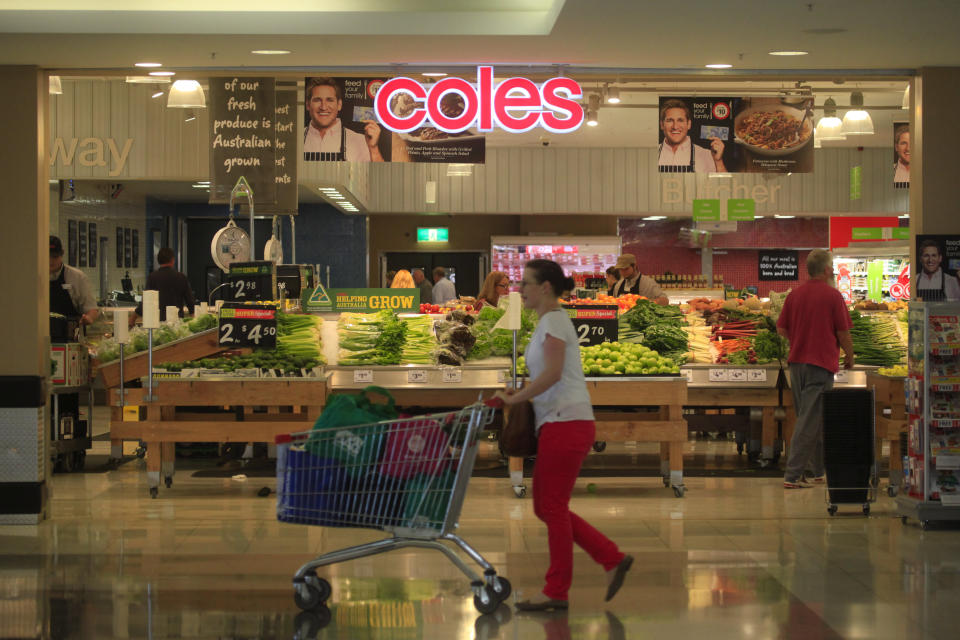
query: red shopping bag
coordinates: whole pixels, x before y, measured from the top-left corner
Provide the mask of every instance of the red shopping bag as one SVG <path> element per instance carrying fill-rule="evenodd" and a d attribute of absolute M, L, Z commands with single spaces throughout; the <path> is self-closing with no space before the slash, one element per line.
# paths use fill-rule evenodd
<path fill-rule="evenodd" d="M 397 478 L 409 478 L 418 474 L 439 475 L 445 471 L 451 460 L 449 449 L 449 436 L 437 421 L 428 419 L 416 419 L 397 423 L 389 428 L 382 458 L 381 474 Z"/>

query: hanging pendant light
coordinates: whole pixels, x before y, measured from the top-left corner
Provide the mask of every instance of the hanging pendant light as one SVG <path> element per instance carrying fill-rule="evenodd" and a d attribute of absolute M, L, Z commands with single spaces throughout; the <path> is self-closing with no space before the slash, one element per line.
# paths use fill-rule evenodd
<path fill-rule="evenodd" d="M 823 104 L 824 115 L 818 122 L 815 129 L 815 141 L 841 140 L 845 140 L 846 137 L 843 132 L 843 123 L 836 115 L 836 103 L 832 98 L 828 98 Z"/>
<path fill-rule="evenodd" d="M 851 103 L 852 109 L 845 113 L 842 124 L 843 132 L 846 135 L 874 135 L 874 126 L 871 118 L 868 112 L 863 109 L 863 95 L 860 91 L 851 93 Z"/>
<path fill-rule="evenodd" d="M 206 108 L 205 97 L 201 84 L 194 80 L 178 80 L 173 83 L 168 94 L 167 107 L 176 108 Z"/>
<path fill-rule="evenodd" d="M 620 95 L 618 87 L 614 86 L 609 86 L 611 87 L 607 87 L 606 94 L 606 99 L 607 103 L 614 104 L 619 104 L 621 101 Z"/>
<path fill-rule="evenodd" d="M 594 127 L 598 125 L 598 113 L 600 106 L 601 98 L 599 94 L 594 93 L 589 95 L 588 100 L 588 107 L 586 110 L 586 125 Z"/>
<path fill-rule="evenodd" d="M 49 93 L 55 95 L 60 95 L 63 93 L 61 80 L 60 76 L 49 76 Z"/>

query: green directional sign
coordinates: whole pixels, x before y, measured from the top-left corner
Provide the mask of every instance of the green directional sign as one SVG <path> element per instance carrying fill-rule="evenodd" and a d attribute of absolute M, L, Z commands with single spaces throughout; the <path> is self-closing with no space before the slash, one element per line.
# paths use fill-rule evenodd
<path fill-rule="evenodd" d="M 716 221 L 720 220 L 720 199 L 693 199 L 693 219 L 696 221 Z"/>
<path fill-rule="evenodd" d="M 751 221 L 755 219 L 755 200 L 751 199 L 727 199 L 727 221 Z"/>
<path fill-rule="evenodd" d="M 879 227 L 853 227 L 851 237 L 854 240 L 883 240 L 883 228 Z"/>
<path fill-rule="evenodd" d="M 449 232 L 448 228 L 424 228 L 418 227 L 417 232 L 417 242 L 449 242 Z"/>
<path fill-rule="evenodd" d="M 910 239 L 910 231 L 909 227 L 897 227 L 893 229 L 893 239 Z"/>

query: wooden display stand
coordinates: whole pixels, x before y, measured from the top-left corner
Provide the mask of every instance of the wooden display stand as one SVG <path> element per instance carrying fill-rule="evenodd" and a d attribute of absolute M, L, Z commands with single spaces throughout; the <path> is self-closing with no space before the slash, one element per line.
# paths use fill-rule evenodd
<path fill-rule="evenodd" d="M 163 363 L 186 362 L 220 353 L 227 349 L 219 345 L 218 330 L 214 328 L 161 346 L 155 346 L 153 354 L 153 363 L 155 367 Z M 148 374 L 148 351 L 143 351 L 124 358 L 124 382 L 140 379 Z M 120 386 L 120 366 L 119 359 L 98 367 L 98 373 L 102 378 L 107 389 Z"/>
<path fill-rule="evenodd" d="M 668 379 L 634 380 L 587 380 L 587 387 L 595 410 L 596 426 L 596 440 L 606 442 L 660 442 L 661 468 L 665 486 L 672 486 L 676 497 L 683 497 L 685 490 L 683 482 L 683 448 L 687 440 L 687 424 L 683 417 L 683 406 L 687 404 L 688 392 L 686 379 L 677 377 Z M 604 410 L 604 407 L 625 407 L 648 407 L 648 412 L 630 412 L 616 409 Z"/>
<path fill-rule="evenodd" d="M 161 471 L 167 487 L 171 487 L 174 470 L 174 449 L 177 442 L 273 442 L 276 435 L 309 430 L 323 409 L 329 391 L 327 378 L 277 378 L 244 380 L 155 380 L 153 401 L 147 397 L 148 389 L 125 389 L 126 400 L 121 403 L 119 390 L 113 389 L 110 396 L 112 440 L 139 439 L 145 441 L 148 483 L 152 497 L 157 497 Z M 123 405 L 138 405 L 146 407 L 146 420 L 137 422 L 123 422 Z M 221 409 L 216 413 L 202 413 L 191 411 L 191 407 L 213 407 Z"/>
<path fill-rule="evenodd" d="M 883 376 L 870 371 L 867 375 L 867 388 L 874 388 L 875 430 L 877 453 L 879 459 L 883 441 L 889 442 L 889 478 L 888 495 L 895 496 L 902 481 L 902 453 L 900 447 L 900 434 L 907 432 L 908 422 L 905 403 L 904 378 Z"/>

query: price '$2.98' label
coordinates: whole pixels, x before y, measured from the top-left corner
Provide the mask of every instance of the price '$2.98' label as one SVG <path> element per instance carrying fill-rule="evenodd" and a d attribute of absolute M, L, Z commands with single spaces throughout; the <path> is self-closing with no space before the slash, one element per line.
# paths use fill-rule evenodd
<path fill-rule="evenodd" d="M 277 336 L 276 305 L 246 305 L 225 303 L 220 311 L 219 322 L 219 342 L 220 346 L 275 349 Z"/>

